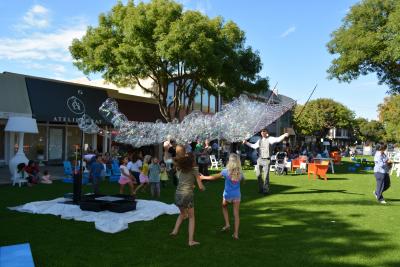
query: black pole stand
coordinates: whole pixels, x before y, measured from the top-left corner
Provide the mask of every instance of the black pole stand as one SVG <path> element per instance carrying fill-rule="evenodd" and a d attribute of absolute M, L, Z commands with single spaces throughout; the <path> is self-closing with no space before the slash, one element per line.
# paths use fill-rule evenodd
<path fill-rule="evenodd" d="M 73 182 L 73 203 L 79 205 L 80 201 L 81 201 L 82 189 L 83 169 L 83 155 L 84 137 L 84 133 L 85 132 L 81 131 L 81 137 L 80 156 L 80 167 L 79 171 L 75 170 L 74 169 Z"/>

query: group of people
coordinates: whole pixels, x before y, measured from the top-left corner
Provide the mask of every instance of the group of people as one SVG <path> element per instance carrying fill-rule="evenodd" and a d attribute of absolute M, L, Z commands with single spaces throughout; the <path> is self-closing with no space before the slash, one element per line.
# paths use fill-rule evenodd
<path fill-rule="evenodd" d="M 174 161 L 177 170 L 178 184 L 175 195 L 175 203 L 181 211 L 177 219 L 174 227 L 170 234 L 171 236 L 175 236 L 178 234 L 181 224 L 185 219 L 189 219 L 188 230 L 188 245 L 193 246 L 201 244 L 194 239 L 195 224 L 194 203 L 194 194 L 195 182 L 201 191 L 206 190 L 201 180 L 212 180 L 224 177 L 225 179 L 225 186 L 223 194 L 222 205 L 223 216 L 226 224 L 222 227 L 221 231 L 230 231 L 230 225 L 227 204 L 232 203 L 234 207 L 234 232 L 232 236 L 235 240 L 239 238 L 239 207 L 241 198 L 240 187 L 240 182 L 244 179 L 241 168 L 240 157 L 235 154 L 231 154 L 226 168 L 220 173 L 210 176 L 199 173 L 199 168 L 196 164 L 195 157 L 192 152 L 187 152 L 184 146 L 179 146 L 178 144 Z"/>
<path fill-rule="evenodd" d="M 213 180 L 221 178 L 225 178 L 224 189 L 222 196 L 222 212 L 225 224 L 220 231 L 229 231 L 231 227 L 229 217 L 228 208 L 228 204 L 233 204 L 234 226 L 232 238 L 239 239 L 239 229 L 240 221 L 239 210 L 241 199 L 240 184 L 244 179 L 241 164 L 240 155 L 232 153 L 230 154 L 225 168 L 219 173 L 212 175 L 205 175 L 199 171 L 199 166 L 196 166 L 195 155 L 186 151 L 185 147 L 177 145 L 176 156 L 174 162 L 177 170 L 178 184 L 175 195 L 175 204 L 180 208 L 180 214 L 170 235 L 176 236 L 183 221 L 188 218 L 189 222 L 188 227 L 189 232 L 188 245 L 192 246 L 200 244 L 194 240 L 195 218 L 194 211 L 193 192 L 196 181 L 200 191 L 204 190 L 203 180 Z M 278 137 L 269 137 L 266 127 L 261 132 L 262 138 L 254 144 L 251 144 L 246 141 L 242 142 L 251 147 L 260 149 L 259 158 L 257 162 L 257 174 L 259 189 L 262 194 L 267 194 L 269 190 L 269 168 L 271 157 L 271 145 L 280 142 L 289 135 L 286 133 Z"/>
<path fill-rule="evenodd" d="M 147 187 L 150 187 L 150 192 L 152 197 L 159 198 L 160 196 L 160 185 L 165 186 L 168 179 L 167 168 L 165 162 L 159 162 L 158 158 L 147 155 L 143 158 L 143 163 L 140 158 L 141 157 L 134 156 L 134 158 L 130 158 L 127 156 L 123 157 L 120 162 L 120 167 L 121 175 L 119 180 L 120 188 L 120 194 L 123 194 L 125 185 L 129 186 L 131 196 L 136 194 L 140 188 L 142 192 L 145 191 Z"/>
<path fill-rule="evenodd" d="M 43 175 L 41 177 L 38 163 L 32 160 L 29 160 L 27 166 L 25 163 L 21 163 L 17 165 L 17 171 L 21 176 L 23 178 L 27 180 L 27 183 L 30 187 L 34 185 L 39 183 L 48 184 L 52 184 L 51 176 L 47 170 L 43 171 Z"/>

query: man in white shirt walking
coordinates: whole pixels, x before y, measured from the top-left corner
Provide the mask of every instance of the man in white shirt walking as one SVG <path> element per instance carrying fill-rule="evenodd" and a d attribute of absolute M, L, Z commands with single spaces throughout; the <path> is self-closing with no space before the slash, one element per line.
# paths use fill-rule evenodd
<path fill-rule="evenodd" d="M 260 148 L 259 150 L 256 168 L 256 173 L 258 181 L 259 192 L 265 195 L 268 193 L 270 185 L 269 173 L 270 169 L 270 165 L 272 150 L 271 146 L 276 143 L 283 141 L 290 134 L 286 133 L 278 137 L 273 137 L 268 135 L 268 132 L 266 128 L 261 129 L 261 138 L 256 143 L 252 144 L 245 140 L 243 143 L 254 149 Z M 265 183 L 263 177 L 263 168 L 265 175 Z"/>
<path fill-rule="evenodd" d="M 374 193 L 376 199 L 382 204 L 386 204 L 386 202 L 382 194 L 385 191 L 390 187 L 390 180 L 389 171 L 391 166 L 391 162 L 385 153 L 387 146 L 386 144 L 380 143 L 382 144 L 378 144 L 376 152 L 374 158 L 374 175 L 376 179 L 376 188 L 373 192 L 373 195 Z"/>

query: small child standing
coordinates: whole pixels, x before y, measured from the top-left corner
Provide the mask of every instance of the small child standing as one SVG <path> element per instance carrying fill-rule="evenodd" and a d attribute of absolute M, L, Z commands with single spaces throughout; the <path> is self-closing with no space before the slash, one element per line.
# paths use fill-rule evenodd
<path fill-rule="evenodd" d="M 163 188 L 165 188 L 168 180 L 168 176 L 166 166 L 166 164 L 162 161 L 160 164 L 160 172 L 161 170 L 160 176 L 161 184 Z"/>
<path fill-rule="evenodd" d="M 207 180 L 212 180 L 220 178 L 225 178 L 225 186 L 223 194 L 222 209 L 223 214 L 225 222 L 225 226 L 220 231 L 230 231 L 230 225 L 228 211 L 227 207 L 229 203 L 233 203 L 234 223 L 234 234 L 231 236 L 235 239 L 239 239 L 238 233 L 240 220 L 239 215 L 239 210 L 241 198 L 240 183 L 244 178 L 242 173 L 240 157 L 236 154 L 233 153 L 229 155 L 229 159 L 225 169 L 222 170 L 221 173 L 215 174 L 211 176 L 205 176 L 201 175 L 199 178 Z"/>
<path fill-rule="evenodd" d="M 152 162 L 149 166 L 149 177 L 151 196 L 154 197 L 159 198 L 160 196 L 160 176 L 161 170 L 158 159 L 154 157 L 152 160 Z"/>
<path fill-rule="evenodd" d="M 150 155 L 146 155 L 144 158 L 143 163 L 141 170 L 140 177 L 139 175 L 140 185 L 136 188 L 135 193 L 142 187 L 144 187 L 143 191 L 145 189 L 149 183 L 149 179 L 148 175 L 149 171 L 149 164 L 151 160 L 151 156 Z"/>
<path fill-rule="evenodd" d="M 51 176 L 50 175 L 48 171 L 46 169 L 43 173 L 43 175 L 40 181 L 41 183 L 46 184 L 52 184 Z"/>
<path fill-rule="evenodd" d="M 104 173 L 104 166 L 102 162 L 101 161 L 101 157 L 98 155 L 96 155 L 92 157 L 93 161 L 91 164 L 90 172 L 90 176 L 92 179 L 93 189 L 93 193 L 96 194 L 100 194 L 99 189 L 99 185 L 102 178 L 102 176 Z"/>
<path fill-rule="evenodd" d="M 131 175 L 127 167 L 128 159 L 128 157 L 122 157 L 120 161 L 120 167 L 121 175 L 119 180 L 120 188 L 119 193 L 122 194 L 124 193 L 124 188 L 127 183 L 130 189 L 130 193 L 131 195 L 135 195 L 134 188 L 134 183 L 136 183 L 136 182 L 135 178 Z"/>

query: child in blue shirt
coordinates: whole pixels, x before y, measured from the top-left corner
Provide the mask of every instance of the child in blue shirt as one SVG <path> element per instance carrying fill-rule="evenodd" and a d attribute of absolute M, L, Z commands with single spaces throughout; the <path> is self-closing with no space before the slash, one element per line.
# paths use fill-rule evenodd
<path fill-rule="evenodd" d="M 229 154 L 229 159 L 225 169 L 223 169 L 220 173 L 209 176 L 205 176 L 201 175 L 200 178 L 206 180 L 212 180 L 220 178 L 225 178 L 225 186 L 223 194 L 222 209 L 223 214 L 225 222 L 225 226 L 220 231 L 226 231 L 230 230 L 230 225 L 227 205 L 231 202 L 233 205 L 234 221 L 234 234 L 231 236 L 235 239 L 239 239 L 238 235 L 240 219 L 239 216 L 239 210 L 241 198 L 240 186 L 240 182 L 244 179 L 242 172 L 240 157 L 236 154 Z"/>
<path fill-rule="evenodd" d="M 97 155 L 92 157 L 94 158 L 94 160 L 91 165 L 90 170 L 90 177 L 94 180 L 92 181 L 94 194 L 100 194 L 99 189 L 99 184 L 102 178 L 102 175 L 104 170 L 104 166 L 102 162 L 101 161 L 101 157 Z"/>
<path fill-rule="evenodd" d="M 152 162 L 149 166 L 149 174 L 148 174 L 150 185 L 151 196 L 154 197 L 159 198 L 160 196 L 160 181 L 161 167 L 160 167 L 158 159 L 155 157 L 153 157 Z"/>

